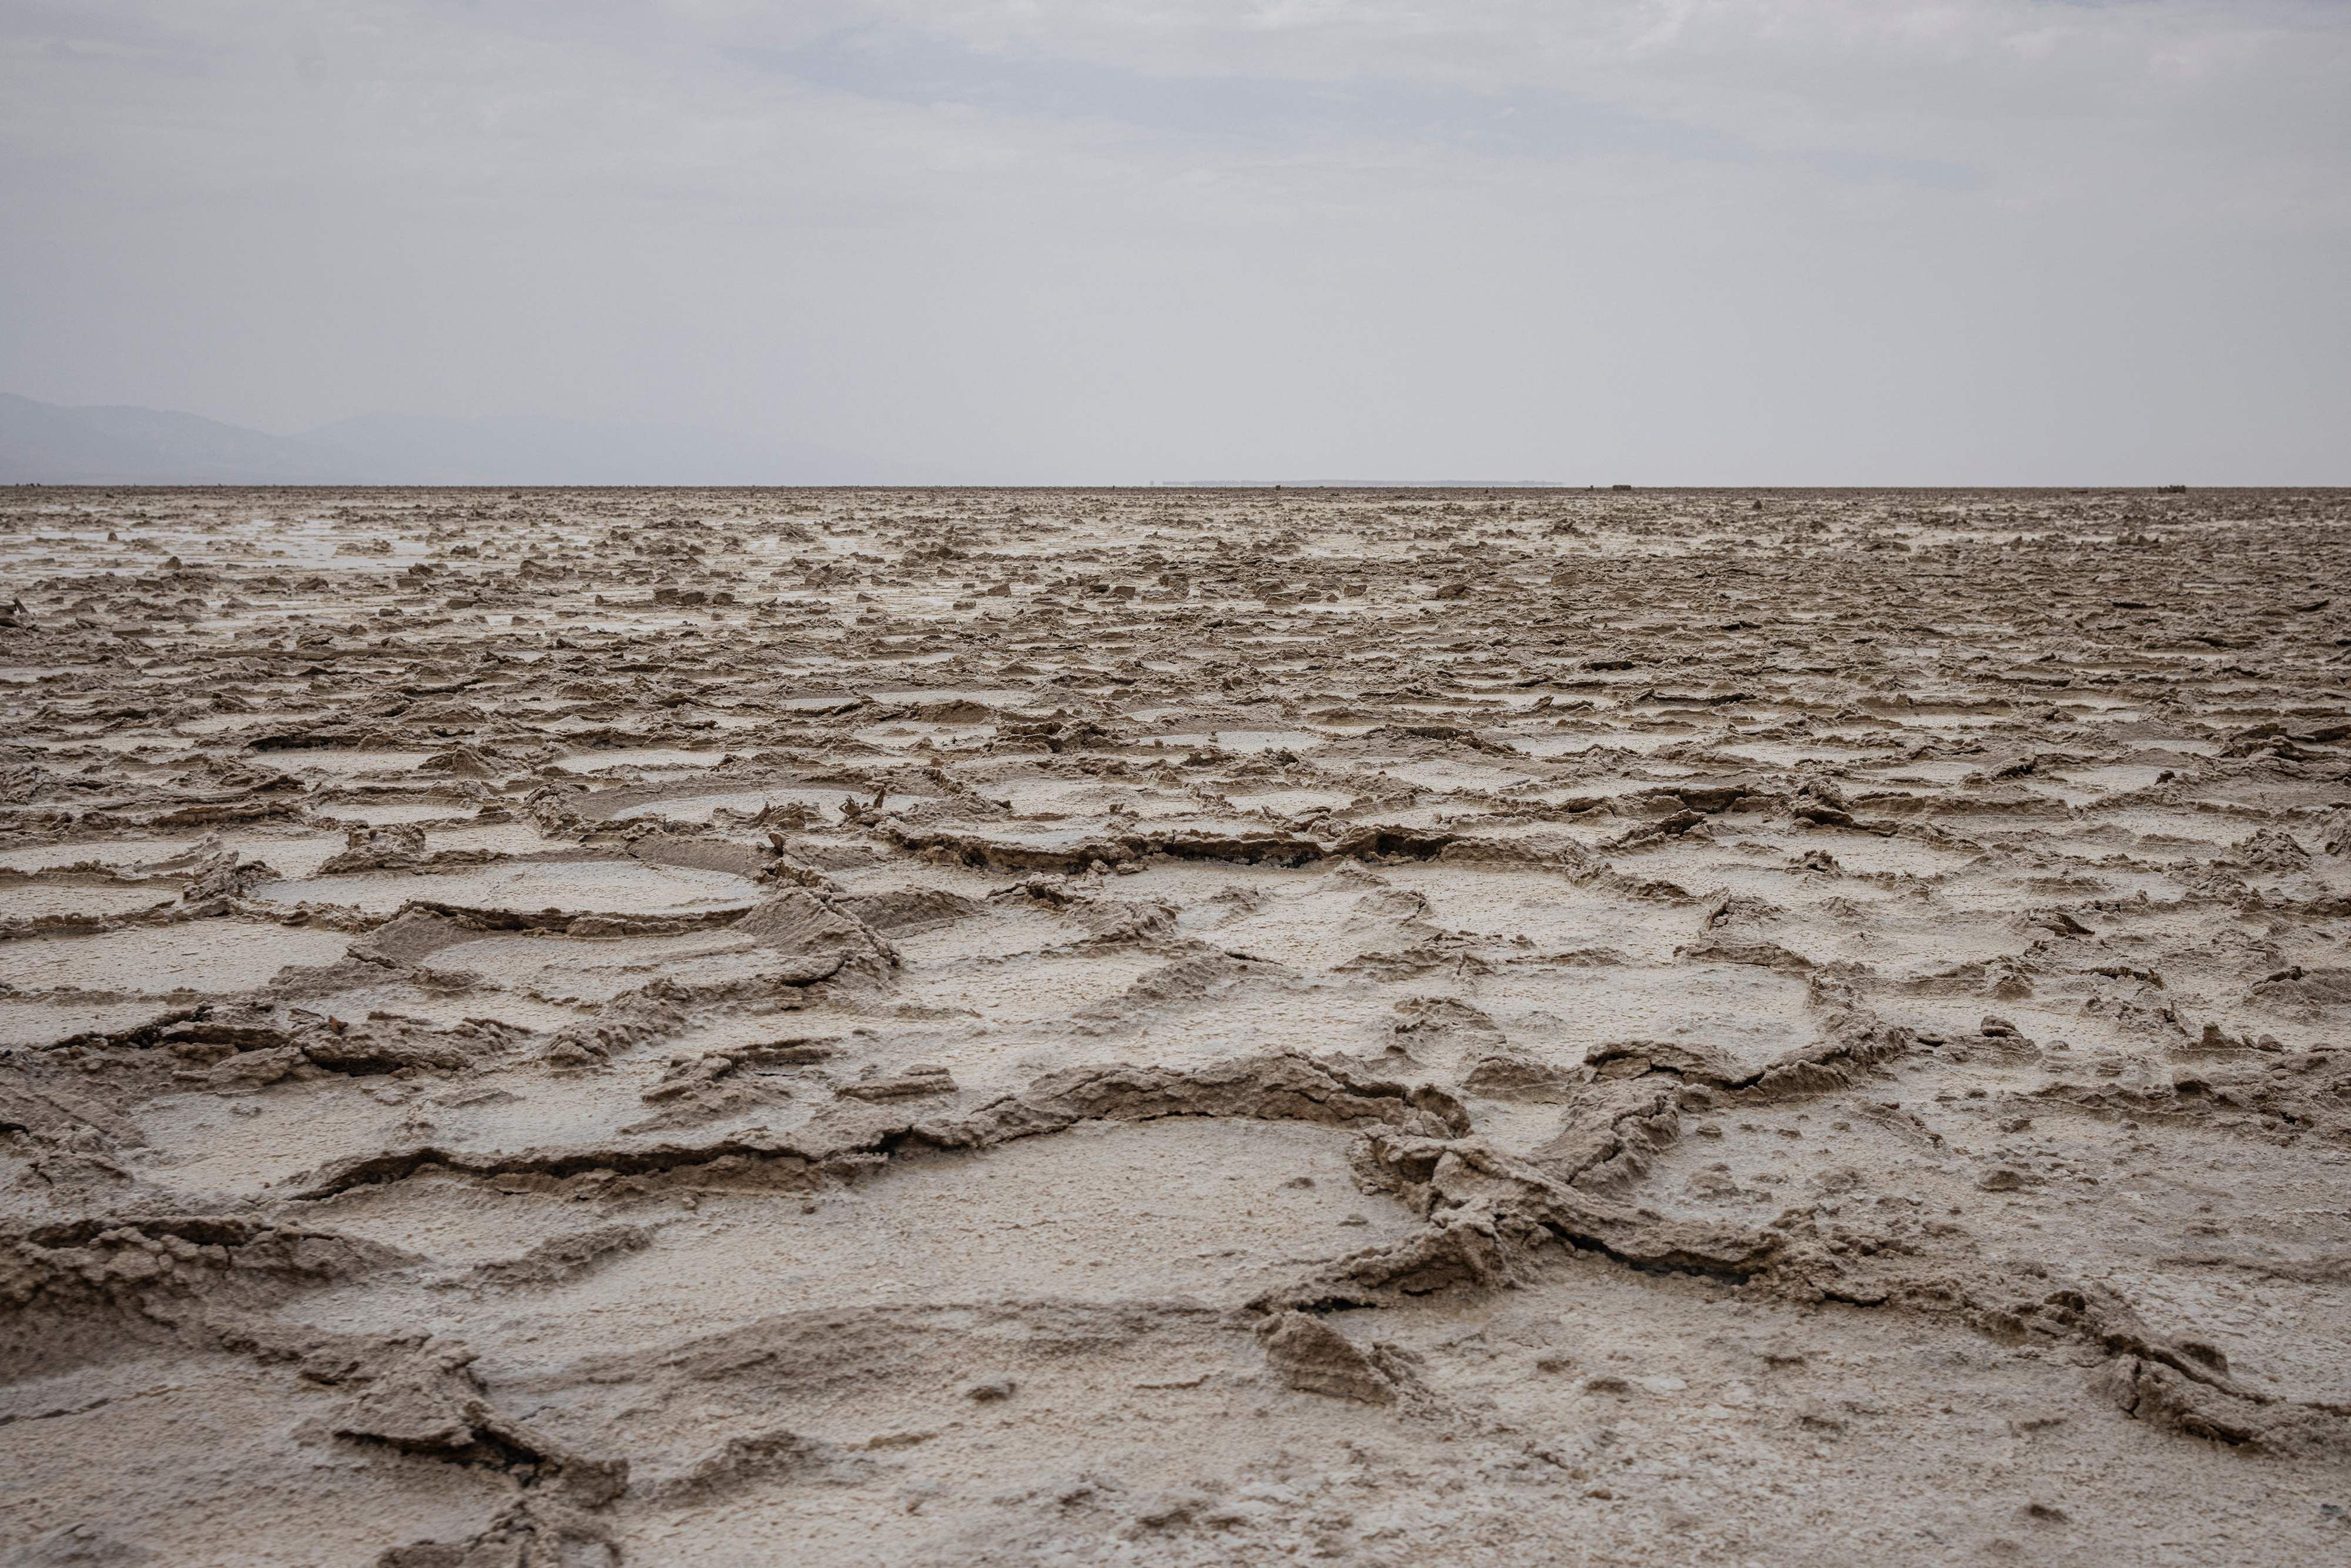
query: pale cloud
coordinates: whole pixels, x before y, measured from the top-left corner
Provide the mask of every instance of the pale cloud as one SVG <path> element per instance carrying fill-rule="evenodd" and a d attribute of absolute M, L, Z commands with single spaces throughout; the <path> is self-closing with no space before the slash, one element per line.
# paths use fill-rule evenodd
<path fill-rule="evenodd" d="M 2351 409 L 2351 318 L 2335 276 L 2351 220 L 2351 11 L 2311 4 L 1817 3 L 1145 3 L 463 4 L 456 0 L 0 4 L 1 357 L 7 389 L 61 401 L 150 402 L 289 428 L 375 407 L 695 422 L 791 434 L 994 478 L 1093 480 L 1210 474 L 1496 474 L 1703 481 L 2346 479 L 2337 431 Z"/>

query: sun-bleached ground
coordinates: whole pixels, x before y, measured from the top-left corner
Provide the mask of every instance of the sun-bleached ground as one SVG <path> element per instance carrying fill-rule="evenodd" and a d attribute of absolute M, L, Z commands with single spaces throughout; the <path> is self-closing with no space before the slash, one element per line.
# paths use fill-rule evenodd
<path fill-rule="evenodd" d="M 2351 1540 L 2351 503 L 2339 492 L 75 491 L 1 496 L 0 887 L 0 1563 L 662 1564 L 1091 1563 L 2340 1563 Z"/>

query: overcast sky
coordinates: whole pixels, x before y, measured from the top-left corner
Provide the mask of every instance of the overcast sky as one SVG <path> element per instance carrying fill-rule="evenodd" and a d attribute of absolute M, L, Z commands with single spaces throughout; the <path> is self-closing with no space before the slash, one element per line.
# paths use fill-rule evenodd
<path fill-rule="evenodd" d="M 52 402 L 147 403 L 287 432 L 374 409 L 670 422 L 789 434 L 971 480 L 1081 482 L 1222 477 L 1531 477 L 1584 483 L 2351 483 L 2351 5 L 2337 1 L 1600 0 L 58 0 L 0 4 L 0 388 Z"/>

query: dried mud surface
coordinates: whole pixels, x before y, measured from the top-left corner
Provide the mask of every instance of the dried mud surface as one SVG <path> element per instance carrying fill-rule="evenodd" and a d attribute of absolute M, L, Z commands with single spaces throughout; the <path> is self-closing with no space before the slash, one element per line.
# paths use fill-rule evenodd
<path fill-rule="evenodd" d="M 372 1563 L 392 1568 L 873 1563 L 2340 1563 L 2351 1554 L 2351 509 L 2341 493 L 16 491 L 1 496 L 0 978 L 0 1563 Z"/>

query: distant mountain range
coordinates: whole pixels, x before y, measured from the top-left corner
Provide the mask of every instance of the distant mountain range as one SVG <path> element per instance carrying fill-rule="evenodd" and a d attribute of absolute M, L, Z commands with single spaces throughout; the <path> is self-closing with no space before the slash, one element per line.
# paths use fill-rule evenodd
<path fill-rule="evenodd" d="M 0 392 L 0 483 L 174 485 L 811 485 L 925 482 L 927 476 L 898 471 L 891 465 L 800 442 L 740 435 L 688 426 L 580 423 L 528 416 L 464 418 L 385 413 L 360 415 L 293 435 L 277 435 L 181 413 L 127 406 L 59 406 Z"/>

